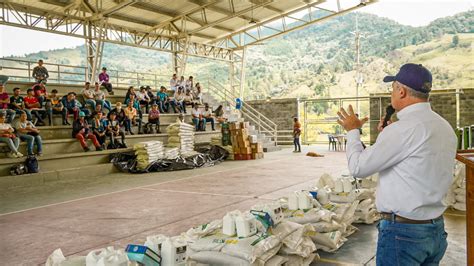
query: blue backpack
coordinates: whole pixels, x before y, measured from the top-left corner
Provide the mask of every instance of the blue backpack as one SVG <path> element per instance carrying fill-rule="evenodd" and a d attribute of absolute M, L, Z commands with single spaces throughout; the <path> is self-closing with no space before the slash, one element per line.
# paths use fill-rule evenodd
<path fill-rule="evenodd" d="M 39 166 L 37 158 L 34 156 L 28 156 L 25 162 L 25 165 L 28 171 L 28 173 L 38 173 L 39 171 Z"/>

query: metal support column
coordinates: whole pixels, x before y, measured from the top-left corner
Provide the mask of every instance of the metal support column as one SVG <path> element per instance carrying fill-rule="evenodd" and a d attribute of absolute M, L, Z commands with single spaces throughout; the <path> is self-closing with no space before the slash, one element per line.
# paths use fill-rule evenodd
<path fill-rule="evenodd" d="M 234 95 L 238 95 L 242 100 L 244 97 L 245 73 L 245 63 L 246 59 L 245 54 L 245 47 L 234 51 L 232 55 L 232 59 L 229 66 L 229 70 L 231 90 Z"/>
<path fill-rule="evenodd" d="M 175 40 L 173 44 L 173 48 L 172 59 L 174 74 L 175 72 L 178 76 L 183 76 L 185 73 L 186 65 L 189 52 L 188 53 L 189 48 L 190 38 L 188 35 L 187 37 L 181 40 Z"/>
<path fill-rule="evenodd" d="M 99 27 L 94 26 L 90 21 L 85 29 L 85 33 L 87 37 L 85 40 L 86 44 L 87 67 L 86 80 L 91 82 L 95 81 L 98 74 L 98 71 L 101 65 L 104 43 L 105 36 L 106 32 L 106 20 L 104 19 L 99 23 Z"/>

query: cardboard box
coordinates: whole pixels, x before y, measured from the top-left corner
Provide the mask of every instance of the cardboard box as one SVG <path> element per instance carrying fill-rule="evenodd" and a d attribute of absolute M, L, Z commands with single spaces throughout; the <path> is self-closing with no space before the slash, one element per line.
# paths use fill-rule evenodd
<path fill-rule="evenodd" d="M 240 122 L 240 128 L 243 128 L 248 129 L 250 126 L 249 122 Z"/>
<path fill-rule="evenodd" d="M 238 146 L 241 148 L 251 148 L 251 146 L 249 145 L 251 145 L 249 141 L 247 140 L 238 139 Z"/>
<path fill-rule="evenodd" d="M 240 128 L 242 129 L 238 129 L 237 131 L 239 135 L 249 135 L 249 129 L 247 128 Z"/>
<path fill-rule="evenodd" d="M 236 122 L 232 122 L 234 123 L 230 123 L 230 128 L 231 130 L 235 130 L 240 129 L 240 123 Z"/>
<path fill-rule="evenodd" d="M 250 147 L 242 148 L 241 146 L 240 151 L 240 153 L 243 154 L 252 154 L 252 149 Z"/>
<path fill-rule="evenodd" d="M 263 152 L 261 153 L 252 153 L 252 159 L 262 159 L 264 158 L 264 154 Z"/>
<path fill-rule="evenodd" d="M 143 265 L 156 266 L 160 266 L 162 261 L 162 258 L 152 250 L 146 246 L 136 245 L 129 244 L 126 248 L 126 250 L 127 256 L 130 261 L 138 262 L 142 264 Z"/>
<path fill-rule="evenodd" d="M 252 159 L 252 155 L 250 154 L 235 154 L 234 157 L 235 160 L 250 160 Z"/>
<path fill-rule="evenodd" d="M 231 136 L 231 141 L 232 145 L 238 145 L 238 141 L 236 136 Z"/>
<path fill-rule="evenodd" d="M 255 153 L 263 153 L 263 147 L 262 143 L 254 143 L 256 144 L 251 144 L 252 151 Z"/>

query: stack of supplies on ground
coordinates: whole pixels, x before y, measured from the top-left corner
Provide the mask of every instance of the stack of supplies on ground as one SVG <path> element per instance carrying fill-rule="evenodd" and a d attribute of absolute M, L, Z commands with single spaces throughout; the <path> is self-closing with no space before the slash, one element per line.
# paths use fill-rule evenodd
<path fill-rule="evenodd" d="M 234 160 L 235 158 L 234 159 L 233 147 L 229 145 L 230 146 L 223 146 L 223 147 L 229 154 L 227 158 L 225 159 L 228 160 Z"/>
<path fill-rule="evenodd" d="M 194 152 L 194 145 L 195 141 L 194 134 L 195 134 L 194 130 L 194 126 L 186 123 L 175 123 L 167 127 L 167 131 L 169 135 L 168 142 L 168 147 L 174 147 L 179 148 L 180 155 L 184 157 L 192 156 L 197 153 Z"/>
<path fill-rule="evenodd" d="M 445 201 L 446 206 L 452 206 L 455 210 L 466 211 L 466 175 L 465 164 L 461 163 L 462 162 L 457 162 L 455 166 L 453 182 L 446 196 Z"/>
<path fill-rule="evenodd" d="M 179 148 L 165 148 L 164 153 L 164 158 L 166 159 L 173 160 L 179 157 Z"/>
<path fill-rule="evenodd" d="M 222 146 L 222 138 L 218 136 L 216 137 L 212 137 L 211 140 L 210 144 L 212 145 L 221 146 Z"/>
<path fill-rule="evenodd" d="M 264 155 L 263 150 L 263 146 L 261 142 L 258 142 L 256 135 L 249 135 L 250 129 L 249 131 L 250 126 L 249 122 L 236 122 L 230 123 L 231 141 L 235 160 L 244 160 L 259 159 L 263 159 Z"/>
<path fill-rule="evenodd" d="M 137 169 L 144 170 L 150 163 L 164 158 L 164 149 L 162 141 L 147 141 L 145 142 L 141 142 L 134 145 L 134 150 L 137 157 Z"/>

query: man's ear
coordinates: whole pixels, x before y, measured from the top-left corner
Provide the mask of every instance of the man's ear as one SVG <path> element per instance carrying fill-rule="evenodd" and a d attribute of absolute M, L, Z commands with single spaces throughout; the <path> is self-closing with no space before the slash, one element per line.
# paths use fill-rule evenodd
<path fill-rule="evenodd" d="M 408 97 L 408 91 L 406 87 L 402 86 L 400 86 L 398 90 L 398 92 L 400 99 L 402 99 Z"/>

